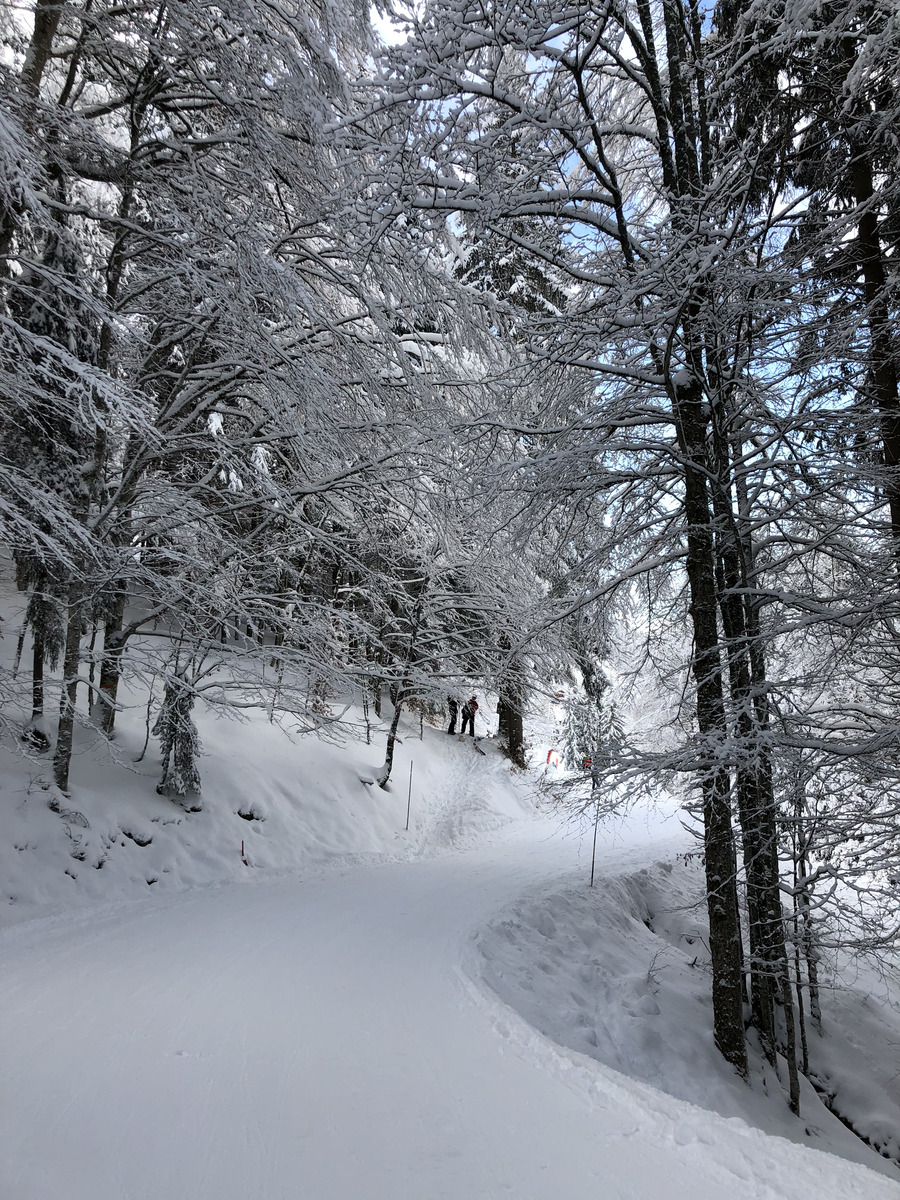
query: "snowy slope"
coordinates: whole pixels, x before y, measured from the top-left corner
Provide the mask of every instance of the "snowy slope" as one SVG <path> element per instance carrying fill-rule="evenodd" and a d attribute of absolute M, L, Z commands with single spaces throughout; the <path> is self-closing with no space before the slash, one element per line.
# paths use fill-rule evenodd
<path fill-rule="evenodd" d="M 814 1073 L 832 1075 L 835 1106 L 871 1141 L 893 1155 L 894 1162 L 878 1156 L 824 1106 L 809 1083 L 801 1079 L 801 1118 L 790 1115 L 785 1068 L 779 1078 L 751 1044 L 751 1086 L 736 1085 L 735 1076 L 713 1045 L 709 971 L 701 865 L 677 843 L 655 843 L 656 851 L 670 851 L 654 863 L 630 870 L 621 862 L 609 865 L 592 890 L 578 877 L 530 888 L 484 930 L 478 940 L 483 977 L 499 997 L 555 1042 L 688 1103 L 744 1120 L 768 1132 L 863 1163 L 900 1183 L 896 1149 L 900 1110 L 897 1076 L 900 1066 L 900 1016 L 884 983 L 868 991 L 845 984 L 834 993 L 827 989 L 824 1036 L 809 1028 L 810 1057 Z"/>
<path fill-rule="evenodd" d="M 689 963 L 697 891 L 690 867 L 677 862 L 686 840 L 677 821 L 646 813 L 600 830 L 599 888 L 588 890 L 590 834 L 537 809 L 536 777 L 515 774 L 490 740 L 484 755 L 440 730 L 405 722 L 389 793 L 360 782 L 381 763 L 384 734 L 339 745 L 289 737 L 260 716 L 239 724 L 198 712 L 205 748 L 203 809 L 191 814 L 155 793 L 154 745 L 140 764 L 144 722 L 137 706 L 124 715 L 115 762 L 82 730 L 72 796 L 56 814 L 41 780 L 46 764 L 7 747 L 0 776 L 0 859 L 4 879 L 0 1051 L 0 1196 L 7 1200 L 355 1198 L 559 1197 L 583 1191 L 602 1197 L 724 1197 L 738 1185 L 747 1196 L 900 1196 L 895 1172 L 805 1095 L 803 1122 L 790 1118 L 777 1080 L 749 1089 L 730 1075 L 711 1047 L 706 982 Z M 834 1086 L 888 1136 L 897 1101 L 881 1010 L 873 997 L 854 1047 L 826 1057 Z M 765 1130 L 840 1153 L 847 1163 L 766 1136 Z M 881 1073 L 874 1085 L 855 1067 L 851 1052 L 871 1059 Z M 405 831 L 410 761 L 413 765 L 411 828 Z"/>
<path fill-rule="evenodd" d="M 390 792 L 362 783 L 384 759 L 385 724 L 377 721 L 370 746 L 365 744 L 362 716 L 350 710 L 348 739 L 341 744 L 294 736 L 258 713 L 244 721 L 224 719 L 200 704 L 195 713 L 205 752 L 200 762 L 203 785 L 202 810 L 194 813 L 154 791 L 160 772 L 156 739 L 151 739 L 144 761 L 138 762 L 145 738 L 143 711 L 136 705 L 123 712 L 111 762 L 107 745 L 88 730 L 80 730 L 70 798 L 62 800 L 59 816 L 47 807 L 57 796 L 46 784 L 51 768 L 45 757 L 27 755 L 8 740 L 0 752 L 0 925 L 68 906 L 144 897 L 149 890 L 164 894 L 231 880 L 245 882 L 251 873 L 310 869 L 350 855 L 415 855 L 427 845 L 432 851 L 516 818 L 533 807 L 525 791 L 512 786 L 509 765 L 490 742 L 487 757 L 477 755 L 470 741 L 462 742 L 426 725 L 420 741 L 418 717 L 402 726 Z M 410 833 L 405 832 L 410 762 L 413 766 Z M 464 817 L 454 805 L 455 789 L 466 791 Z M 466 782 L 477 767 L 478 788 Z"/>
<path fill-rule="evenodd" d="M 23 924 L 5 933 L 0 1043 L 5 1083 L 0 1131 L 0 1192 L 9 1200 L 136 1200 L 190 1197 L 194 1200 L 444 1200 L 508 1196 L 529 1200 L 586 1195 L 611 1200 L 725 1200 L 730 1197 L 895 1200 L 900 1186 L 853 1163 L 799 1147 L 679 1101 L 547 1039 L 472 978 L 473 934 L 514 894 L 571 870 L 578 852 L 572 840 L 547 838 L 546 826 L 526 838 L 414 862 L 362 866 L 308 880 L 206 890 L 78 920 L 65 918 Z M 620 870 L 625 858 L 635 867 L 649 850 L 633 843 L 603 852 L 602 870 Z"/>

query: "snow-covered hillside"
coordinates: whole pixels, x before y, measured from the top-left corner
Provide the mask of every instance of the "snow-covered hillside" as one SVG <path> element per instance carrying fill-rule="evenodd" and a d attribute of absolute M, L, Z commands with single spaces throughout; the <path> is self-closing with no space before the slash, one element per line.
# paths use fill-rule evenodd
<path fill-rule="evenodd" d="M 702 873 L 695 858 L 676 842 L 655 843 L 662 856 L 631 869 L 608 867 L 593 890 L 576 877 L 541 885 L 515 901 L 479 938 L 485 982 L 526 1020 L 557 1043 L 690 1104 L 747 1121 L 760 1129 L 867 1164 L 900 1183 L 900 1090 L 898 1084 L 900 1021 L 895 988 L 883 977 L 857 963 L 852 984 L 831 974 L 823 1034 L 810 1034 L 810 1073 L 841 1119 L 828 1110 L 809 1082 L 801 1080 L 801 1114 L 797 1119 L 787 1111 L 787 1071 L 783 1060 L 776 1075 L 757 1048 L 752 1055 L 752 1088 L 740 1084 L 712 1043 L 709 997 L 709 964 L 704 923 Z M 887 1157 L 879 1160 L 848 1124 Z"/>
<path fill-rule="evenodd" d="M 381 760 L 381 745 L 292 740 L 262 717 L 235 724 L 203 714 L 203 810 L 189 813 L 156 793 L 153 753 L 135 766 L 144 731 L 134 711 L 117 743 L 117 765 L 86 739 L 69 808 L 52 812 L 38 761 L 5 751 L 1 843 L 7 894 L 4 935 L 2 1195 L 10 1200 L 150 1198 L 433 1197 L 594 1195 L 724 1197 L 740 1182 L 745 1196 L 900 1197 L 896 1169 L 847 1131 L 806 1087 L 802 1119 L 791 1118 L 779 1081 L 758 1071 L 752 1090 L 731 1074 L 712 1047 L 696 866 L 684 860 L 687 839 L 678 821 L 647 812 L 600 828 L 598 887 L 587 889 L 591 830 L 566 824 L 538 798 L 537 773 L 517 774 L 488 738 L 481 756 L 471 744 L 411 719 L 403 730 L 390 793 L 360 782 Z M 856 1052 L 882 1065 L 876 1081 L 852 1064 L 850 1043 L 832 1038 L 844 1084 L 888 1144 L 898 1108 L 888 1057 L 900 1028 L 874 995 L 856 1032 Z M 772 1133 L 841 1155 L 843 1163 L 772 1138 Z M 404 830 L 413 762 L 410 832 Z M 859 1005 L 845 992 L 844 1017 Z"/>
<path fill-rule="evenodd" d="M 231 881 L 245 882 L 256 873 L 305 871 L 354 854 L 408 856 L 453 844 L 518 817 L 533 807 L 528 786 L 517 787 L 497 746 L 488 740 L 485 755 L 478 755 L 473 745 L 426 725 L 420 741 L 418 717 L 410 720 L 397 749 L 390 791 L 366 784 L 384 758 L 385 723 L 376 721 L 371 744 L 366 746 L 362 713 L 348 712 L 340 739 L 329 743 L 311 736 L 297 737 L 258 713 L 242 721 L 223 719 L 200 705 L 195 713 L 205 753 L 200 762 L 203 785 L 202 807 L 194 813 L 154 791 L 160 774 L 157 739 L 151 738 L 145 758 L 137 763 L 146 737 L 142 711 L 136 705 L 123 712 L 111 762 L 107 743 L 96 734 L 81 729 L 69 799 L 60 799 L 48 782 L 48 761 L 7 745 L 0 780 L 4 796 L 0 850 L 4 905 L 0 921 L 9 923 L 63 906 L 143 897 L 150 887 L 158 894 Z M 410 830 L 404 830 L 410 801 Z"/>

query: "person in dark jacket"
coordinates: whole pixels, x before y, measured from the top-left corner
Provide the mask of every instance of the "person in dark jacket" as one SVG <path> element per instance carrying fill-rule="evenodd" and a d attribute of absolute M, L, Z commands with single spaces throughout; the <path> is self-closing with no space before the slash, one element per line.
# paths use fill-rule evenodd
<path fill-rule="evenodd" d="M 459 706 L 455 696 L 449 695 L 447 701 L 450 719 L 447 731 L 451 735 L 455 733 L 456 729 L 456 723 Z"/>
<path fill-rule="evenodd" d="M 462 719 L 461 734 L 465 735 L 468 724 L 470 734 L 474 737 L 474 716 L 478 709 L 478 702 L 474 695 L 463 705 L 462 712 Z"/>

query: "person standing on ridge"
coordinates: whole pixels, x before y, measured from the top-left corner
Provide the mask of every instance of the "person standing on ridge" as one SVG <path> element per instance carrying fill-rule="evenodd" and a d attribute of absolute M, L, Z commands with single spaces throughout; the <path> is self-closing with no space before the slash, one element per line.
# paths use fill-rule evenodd
<path fill-rule="evenodd" d="M 467 724 L 470 732 L 474 738 L 474 716 L 478 709 L 478 702 L 474 695 L 463 705 L 462 712 L 462 719 L 461 734 L 465 736 Z"/>
<path fill-rule="evenodd" d="M 454 734 L 456 730 L 456 723 L 459 705 L 455 697 L 449 694 L 447 700 L 450 719 L 447 731 L 450 735 Z"/>

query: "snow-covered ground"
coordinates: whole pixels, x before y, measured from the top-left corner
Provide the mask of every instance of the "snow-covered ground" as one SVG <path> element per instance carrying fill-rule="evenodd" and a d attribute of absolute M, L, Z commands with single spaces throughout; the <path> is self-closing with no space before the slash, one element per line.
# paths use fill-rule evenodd
<path fill-rule="evenodd" d="M 125 717 L 113 767 L 89 738 L 82 739 L 69 808 L 53 814 L 39 780 L 42 764 L 7 753 L 1 778 L 0 859 L 4 872 L 0 1049 L 0 1195 L 5 1200 L 428 1200 L 686 1197 L 900 1197 L 900 1174 L 833 1119 L 807 1088 L 802 1122 L 790 1118 L 779 1081 L 757 1078 L 751 1090 L 731 1075 L 712 1050 L 700 936 L 695 867 L 678 859 L 689 846 L 678 821 L 645 812 L 601 829 L 597 888 L 587 889 L 591 831 L 566 825 L 536 802 L 535 777 L 515 775 L 489 740 L 485 755 L 436 729 L 406 725 L 389 794 L 359 782 L 380 762 L 384 744 L 292 742 L 262 718 L 235 725 L 202 713 L 204 809 L 190 814 L 154 793 L 155 758 L 133 765 L 144 737 L 138 710 Z M 842 1087 L 883 1131 L 895 1120 L 897 1056 L 893 1012 L 872 995 L 854 1032 L 877 1072 L 874 1083 L 834 1037 L 836 1014 L 861 1013 L 858 994 L 827 1010 Z M 410 761 L 414 763 L 410 833 L 405 832 Z"/>
<path fill-rule="evenodd" d="M 870 1148 L 824 1107 L 811 1085 L 801 1078 L 801 1118 L 788 1112 L 786 1067 L 781 1063 L 780 1079 L 751 1044 L 752 1087 L 736 1086 L 734 1074 L 715 1050 L 711 1034 L 709 961 L 706 951 L 701 865 L 677 844 L 654 843 L 657 861 L 630 870 L 607 860 L 594 890 L 577 877 L 535 885 L 490 923 L 478 938 L 484 981 L 531 1024 L 558 1043 L 681 1100 L 739 1119 L 804 1145 L 822 1148 L 873 1167 L 900 1183 L 898 1168 L 900 1014 L 885 980 L 865 970 L 868 986 L 826 991 L 824 1035 L 809 1031 L 811 1073 L 833 1097 L 834 1105 L 874 1145 L 892 1157 L 892 1162 L 876 1158 Z"/>
<path fill-rule="evenodd" d="M 509 768 L 493 745 L 489 761 L 471 746 L 426 725 L 420 742 L 418 717 L 412 717 L 398 747 L 390 791 L 367 785 L 383 760 L 386 723 L 376 721 L 370 746 L 365 744 L 362 714 L 350 712 L 348 723 L 356 738 L 339 744 L 292 734 L 258 714 L 244 721 L 220 718 L 200 704 L 195 712 L 205 752 L 199 763 L 203 784 L 202 810 L 193 813 L 154 791 L 161 772 L 156 740 L 152 737 L 145 757 L 138 762 L 145 739 L 143 706 L 136 705 L 121 715 L 111 764 L 107 745 L 99 735 L 80 729 L 69 798 L 61 801 L 61 815 L 50 812 L 49 762 L 7 749 L 0 763 L 0 926 L 67 907 L 171 893 L 227 881 L 246 882 L 256 874 L 320 868 L 351 855 L 411 856 L 453 845 L 518 818 L 533 808 L 525 789 L 509 787 Z M 410 831 L 404 829 L 410 800 Z"/>

